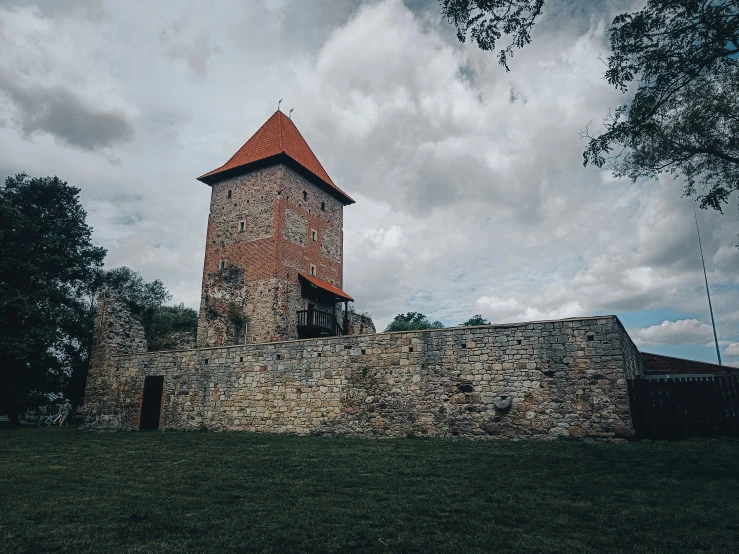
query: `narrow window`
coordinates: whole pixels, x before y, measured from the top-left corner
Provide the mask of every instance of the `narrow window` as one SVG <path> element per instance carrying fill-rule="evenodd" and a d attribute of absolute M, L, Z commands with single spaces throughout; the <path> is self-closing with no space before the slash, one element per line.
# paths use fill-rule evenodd
<path fill-rule="evenodd" d="M 304 201 L 307 201 L 308 199 L 308 195 L 307 191 L 303 191 L 303 197 Z"/>
<path fill-rule="evenodd" d="M 315 242 L 316 240 L 317 242 L 317 232 L 315 229 L 311 229 L 311 240 Z"/>
<path fill-rule="evenodd" d="M 220 260 L 219 269 L 225 269 L 226 267 L 226 259 L 222 259 Z"/>
<path fill-rule="evenodd" d="M 239 222 L 239 232 L 245 232 L 245 228 L 246 222 L 247 221 L 243 220 Z"/>
<path fill-rule="evenodd" d="M 232 190 L 228 190 L 227 197 L 229 199 L 233 198 L 232 197 Z"/>
<path fill-rule="evenodd" d="M 316 266 L 312 264 L 311 263 L 310 270 L 310 275 L 315 277 L 316 275 Z"/>
<path fill-rule="evenodd" d="M 324 211 L 325 211 L 325 202 L 321 202 L 321 210 Z"/>

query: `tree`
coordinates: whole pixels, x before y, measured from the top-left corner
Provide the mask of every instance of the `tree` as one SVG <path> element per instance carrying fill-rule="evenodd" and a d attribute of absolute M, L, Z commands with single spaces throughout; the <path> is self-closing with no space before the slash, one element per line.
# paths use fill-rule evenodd
<path fill-rule="evenodd" d="M 106 250 L 92 245 L 90 228 L 85 224 L 86 214 L 78 200 L 79 190 L 56 177 L 34 178 L 22 173 L 6 179 L 4 187 L 0 188 L 0 361 L 0 412 L 7 413 L 13 424 L 18 422 L 17 414 L 33 401 L 33 397 L 47 392 L 58 391 L 74 353 L 79 347 L 78 327 L 80 314 L 85 308 L 84 302 L 91 280 L 102 264 Z"/>
<path fill-rule="evenodd" d="M 396 331 L 423 330 L 424 329 L 439 329 L 444 328 L 444 325 L 439 321 L 430 322 L 424 314 L 416 312 L 407 312 L 409 313 L 396 315 L 392 322 L 385 328 L 385 332 Z"/>
<path fill-rule="evenodd" d="M 152 309 L 145 325 L 145 332 L 149 351 L 171 349 L 177 345 L 174 339 L 176 333 L 191 333 L 194 339 L 197 328 L 198 312 L 181 304 L 174 306 L 159 306 Z"/>
<path fill-rule="evenodd" d="M 457 37 L 460 42 L 465 42 L 468 32 L 481 50 L 492 51 L 503 34 L 511 38 L 509 44 L 498 52 L 499 63 L 509 71 L 508 60 L 513 54 L 515 48 L 521 48 L 531 42 L 531 32 L 536 23 L 536 19 L 541 15 L 545 3 L 544 0 L 440 0 L 443 15 L 457 27 Z"/>
<path fill-rule="evenodd" d="M 591 134 L 589 125 L 582 134 L 589 142 L 583 156 L 583 165 L 608 166 L 617 175 L 635 179 L 666 173 L 685 178 L 684 195 L 698 194 L 702 208 L 710 207 L 720 211 L 732 193 L 739 190 L 739 19 L 739 3 L 728 0 L 648 0 L 642 10 L 617 16 L 609 29 L 611 52 L 605 79 L 624 93 L 634 92 L 631 100 L 610 113 L 605 121 L 605 131 L 598 135 Z M 543 0 L 441 0 L 443 15 L 455 24 L 461 42 L 470 34 L 482 50 L 492 50 L 503 33 L 512 37 L 511 43 L 499 53 L 499 62 L 508 69 L 507 60 L 516 48 L 523 47 L 531 41 L 530 33 L 545 6 Z"/>
<path fill-rule="evenodd" d="M 490 322 L 479 314 L 472 317 L 465 322 L 460 324 L 460 326 L 471 326 L 490 325 Z"/>

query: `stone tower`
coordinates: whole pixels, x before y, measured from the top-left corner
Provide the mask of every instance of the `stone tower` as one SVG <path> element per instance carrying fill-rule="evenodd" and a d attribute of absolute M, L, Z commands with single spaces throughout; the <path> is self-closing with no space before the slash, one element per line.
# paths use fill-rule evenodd
<path fill-rule="evenodd" d="M 343 291 L 343 207 L 355 202 L 332 181 L 292 121 L 279 110 L 223 165 L 197 179 L 211 186 L 211 194 L 198 329 L 198 347 L 288 340 L 347 333 L 346 304 L 353 299 Z"/>

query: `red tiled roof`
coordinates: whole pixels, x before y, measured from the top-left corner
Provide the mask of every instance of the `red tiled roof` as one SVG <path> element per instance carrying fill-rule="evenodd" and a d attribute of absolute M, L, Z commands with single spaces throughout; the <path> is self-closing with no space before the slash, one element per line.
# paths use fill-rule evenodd
<path fill-rule="evenodd" d="M 354 301 L 354 299 L 346 293 L 337 287 L 327 282 L 320 280 L 315 277 L 299 273 L 300 277 L 308 281 L 314 285 L 326 291 L 346 300 L 350 301 Z"/>
<path fill-rule="evenodd" d="M 246 166 L 259 161 L 281 154 L 285 154 L 327 185 L 347 203 L 354 203 L 354 200 L 341 190 L 330 178 L 290 118 L 278 110 L 259 129 L 225 164 L 218 168 L 197 178 L 202 182 L 211 183 L 217 180 L 213 178 L 226 171 Z"/>

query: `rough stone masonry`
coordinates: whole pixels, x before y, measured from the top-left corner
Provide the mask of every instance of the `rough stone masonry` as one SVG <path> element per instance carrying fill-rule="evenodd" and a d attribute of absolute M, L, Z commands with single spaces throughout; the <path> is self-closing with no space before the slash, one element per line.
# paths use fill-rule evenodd
<path fill-rule="evenodd" d="M 480 437 L 554 437 L 560 435 L 601 438 L 628 437 L 632 430 L 626 380 L 644 374 L 640 355 L 616 316 L 610 316 L 502 325 L 349 336 L 161 352 L 137 352 L 146 348 L 141 327 L 115 295 L 100 301 L 85 405 L 87 426 L 100 429 L 138 429 L 145 376 L 163 376 L 160 428 L 231 430 L 302 434 L 323 433 L 363 437 L 402 437 L 412 435 Z"/>

